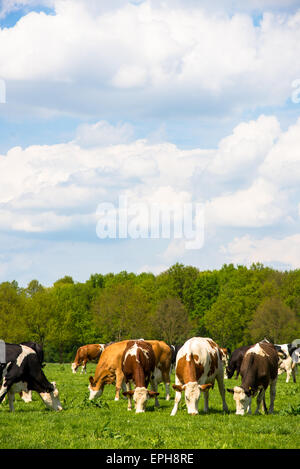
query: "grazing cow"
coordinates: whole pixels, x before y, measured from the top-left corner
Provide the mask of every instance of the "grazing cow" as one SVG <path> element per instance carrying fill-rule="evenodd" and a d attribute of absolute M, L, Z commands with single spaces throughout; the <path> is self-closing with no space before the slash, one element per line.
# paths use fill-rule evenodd
<path fill-rule="evenodd" d="M 43 367 L 45 366 L 44 361 L 44 354 L 43 347 L 39 344 L 35 342 L 31 341 L 27 341 L 29 342 L 23 342 L 19 345 L 24 345 L 29 347 L 33 349 L 36 353 L 40 362 L 41 366 Z M 27 392 L 25 388 L 19 392 L 20 396 L 23 400 L 23 401 L 27 403 L 32 401 L 32 391 L 28 391 Z"/>
<path fill-rule="evenodd" d="M 282 350 L 286 356 L 283 360 L 280 356 L 279 364 L 279 368 L 278 373 L 279 375 L 285 372 L 287 373 L 286 382 L 287 383 L 289 382 L 291 375 L 293 378 L 293 382 L 296 383 L 296 377 L 297 365 L 300 360 L 300 347 L 291 343 L 282 344 L 281 345 L 275 344 L 276 350 Z"/>
<path fill-rule="evenodd" d="M 90 393 L 90 401 L 102 395 L 104 387 L 107 384 L 116 383 L 116 388 L 115 401 L 119 400 L 121 387 L 125 390 L 124 385 L 124 375 L 122 369 L 122 356 L 129 340 L 124 340 L 124 341 L 112 343 L 105 348 L 99 360 L 94 376 L 89 378 L 90 383 L 89 387 Z M 155 363 L 154 378 L 151 382 L 152 389 L 156 392 L 158 383 L 162 381 L 164 382 L 166 390 L 166 400 L 169 400 L 170 396 L 170 373 L 172 352 L 170 347 L 163 341 L 151 340 L 145 340 L 152 346 L 155 357 Z M 159 405 L 158 400 L 156 395 L 155 400 L 155 406 Z"/>
<path fill-rule="evenodd" d="M 79 366 L 82 365 L 81 374 L 84 372 L 86 373 L 86 366 L 87 362 L 94 361 L 98 361 L 106 345 L 102 344 L 87 344 L 89 345 L 85 345 L 78 348 L 74 361 L 71 365 L 72 372 L 75 374 Z"/>
<path fill-rule="evenodd" d="M 278 354 L 273 344 L 269 343 L 265 341 L 261 341 L 248 349 L 245 354 L 240 368 L 240 372 L 242 379 L 241 385 L 227 390 L 232 393 L 236 404 L 236 415 L 244 415 L 247 410 L 251 414 L 251 398 L 257 395 L 257 407 L 255 413 L 259 413 L 259 410 L 262 400 L 265 413 L 267 413 L 267 409 L 265 401 L 265 393 L 268 386 L 270 386 L 270 402 L 269 413 L 273 413 L 274 407 L 274 403 L 276 392 L 276 385 L 278 374 Z"/>
<path fill-rule="evenodd" d="M 240 373 L 240 370 L 241 364 L 245 354 L 249 348 L 253 346 L 251 345 L 248 346 L 244 346 L 240 347 L 233 352 L 229 360 L 228 365 L 225 370 L 227 379 L 231 379 L 236 370 L 236 374 L 235 378 L 237 379 Z M 276 349 L 278 354 L 279 358 L 286 358 L 285 352 L 279 347 L 281 346 L 275 346 Z M 262 342 L 269 343 L 270 343 L 268 339 L 264 338 Z"/>
<path fill-rule="evenodd" d="M 128 397 L 128 410 L 132 410 L 132 396 L 135 403 L 136 413 L 145 412 L 146 401 L 151 397 L 156 397 L 159 393 L 147 389 L 149 383 L 152 378 L 155 367 L 155 357 L 153 349 L 151 345 L 143 340 L 134 340 L 128 342 L 122 357 L 122 369 L 125 379 L 126 387 L 130 387 L 130 383 L 133 381 L 136 389 L 123 392 L 124 395 Z"/>
<path fill-rule="evenodd" d="M 225 392 L 223 380 L 223 370 L 222 355 L 219 347 L 212 339 L 208 338 L 195 337 L 188 340 L 178 352 L 176 362 L 176 366 L 175 385 L 172 386 L 176 390 L 175 403 L 170 416 L 174 416 L 177 412 L 179 403 L 181 399 L 181 393 L 185 391 L 185 401 L 188 413 L 194 415 L 198 414 L 198 404 L 200 396 L 200 391 L 204 391 L 204 413 L 208 412 L 209 389 L 213 387 L 216 378 L 223 405 L 223 410 L 227 412 L 228 408 L 225 399 Z"/>
<path fill-rule="evenodd" d="M 63 410 L 59 400 L 58 393 L 55 384 L 49 382 L 43 372 L 41 364 L 35 351 L 25 345 L 13 344 L 6 343 L 5 348 L 6 362 L 1 365 L 1 374 L 0 378 L 4 378 L 2 384 L 0 391 L 0 404 L 8 393 L 10 410 L 13 411 L 14 392 L 19 392 L 24 390 L 29 391 L 36 391 L 40 396 L 46 406 L 54 410 Z"/>

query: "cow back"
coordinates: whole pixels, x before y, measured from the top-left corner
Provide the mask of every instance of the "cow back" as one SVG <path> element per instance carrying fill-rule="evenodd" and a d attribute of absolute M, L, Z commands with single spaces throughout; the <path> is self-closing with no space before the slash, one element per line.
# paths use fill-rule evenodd
<path fill-rule="evenodd" d="M 181 382 L 184 383 L 197 381 L 201 384 L 205 384 L 209 382 L 213 382 L 222 365 L 220 348 L 212 339 L 208 338 L 195 337 L 188 340 L 178 352 L 176 362 L 176 374 Z"/>
<path fill-rule="evenodd" d="M 278 354 L 273 344 L 264 342 L 260 342 L 249 348 L 245 354 L 242 362 L 240 371 L 242 378 L 242 385 L 246 390 L 249 386 L 267 386 L 270 380 L 276 379 L 278 372 Z"/>

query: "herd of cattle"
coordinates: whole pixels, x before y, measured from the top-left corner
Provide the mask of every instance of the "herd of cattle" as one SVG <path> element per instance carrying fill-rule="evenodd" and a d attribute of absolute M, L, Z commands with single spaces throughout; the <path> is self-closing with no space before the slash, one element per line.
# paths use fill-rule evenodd
<path fill-rule="evenodd" d="M 247 412 L 251 413 L 251 398 L 257 395 L 257 405 L 255 413 L 258 413 L 262 402 L 265 413 L 273 413 L 278 373 L 287 372 L 287 383 L 291 375 L 296 383 L 296 372 L 300 357 L 300 346 L 292 344 L 275 345 L 266 339 L 258 343 L 237 349 L 231 354 L 229 350 L 221 347 L 210 338 L 192 337 L 182 347 L 169 346 L 165 342 L 156 340 L 126 340 L 105 344 L 91 344 L 80 347 L 71 366 L 74 374 L 81 365 L 81 373 L 86 372 L 86 363 L 92 361 L 98 361 L 94 376 L 89 378 L 89 399 L 92 400 L 102 395 L 105 385 L 115 383 L 115 400 L 119 400 L 121 389 L 128 400 L 128 410 L 132 410 L 132 399 L 134 400 L 136 413 L 144 412 L 148 398 L 155 398 L 155 406 L 159 406 L 158 395 L 158 384 L 163 382 L 165 386 L 166 400 L 170 400 L 170 379 L 172 368 L 175 367 L 175 398 L 171 416 L 176 415 L 183 392 L 188 413 L 193 415 L 198 414 L 198 405 L 201 392 L 204 396 L 204 413 L 209 411 L 209 391 L 217 382 L 222 401 L 223 411 L 228 411 L 225 396 L 224 378 L 230 380 L 236 371 L 236 378 L 241 375 L 241 385 L 226 390 L 232 394 L 236 404 L 236 414 L 243 415 Z M 13 412 L 15 395 L 18 392 L 26 402 L 31 401 L 31 392 L 36 390 L 47 407 L 54 410 L 62 410 L 56 383 L 48 381 L 44 373 L 44 355 L 42 347 L 34 342 L 26 342 L 19 344 L 2 343 L 5 349 L 5 357 L 0 364 L 0 404 L 8 396 L 9 408 Z M 267 411 L 265 399 L 265 391 L 270 387 L 270 405 Z M 147 389 L 150 383 L 151 390 Z"/>

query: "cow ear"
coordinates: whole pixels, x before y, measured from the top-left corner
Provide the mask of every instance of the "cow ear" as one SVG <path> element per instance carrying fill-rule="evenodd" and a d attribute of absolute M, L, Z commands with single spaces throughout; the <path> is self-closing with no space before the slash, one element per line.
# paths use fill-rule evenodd
<path fill-rule="evenodd" d="M 234 389 L 227 388 L 227 391 L 233 394 L 234 394 Z"/>
<path fill-rule="evenodd" d="M 89 383 L 90 381 L 91 386 L 94 386 L 94 379 L 91 375 L 89 378 Z"/>
<path fill-rule="evenodd" d="M 135 393 L 134 392 L 133 390 L 128 390 L 130 391 L 125 391 L 124 390 L 123 395 L 127 397 L 127 396 L 131 396 Z"/>
<path fill-rule="evenodd" d="M 199 384 L 199 389 L 203 391 L 205 391 L 209 389 L 213 386 L 211 383 L 206 384 L 200 385 Z"/>
<path fill-rule="evenodd" d="M 150 398 L 158 396 L 160 394 L 157 392 L 155 392 L 151 390 L 148 390 L 148 394 Z"/>
<path fill-rule="evenodd" d="M 172 386 L 175 391 L 181 392 L 183 391 L 183 387 L 180 385 L 175 385 L 175 384 Z"/>

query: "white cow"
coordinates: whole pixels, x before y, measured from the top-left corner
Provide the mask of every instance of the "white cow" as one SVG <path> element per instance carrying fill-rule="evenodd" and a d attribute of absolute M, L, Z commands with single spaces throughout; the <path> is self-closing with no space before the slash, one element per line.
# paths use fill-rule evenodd
<path fill-rule="evenodd" d="M 291 376 L 293 377 L 293 382 L 296 383 L 296 379 L 297 365 L 300 361 L 300 347 L 297 348 L 290 343 L 288 344 L 282 344 L 278 346 L 286 353 L 287 358 L 283 359 L 279 358 L 279 364 L 278 375 L 283 374 L 285 371 L 287 374 L 286 379 L 286 383 L 290 382 L 289 381 Z"/>
<path fill-rule="evenodd" d="M 214 386 L 215 379 L 217 380 L 219 389 L 222 399 L 224 411 L 229 411 L 225 399 L 225 392 L 223 378 L 223 371 L 222 354 L 220 348 L 212 339 L 208 338 L 195 337 L 188 340 L 177 353 L 176 362 L 176 366 L 175 385 L 172 386 L 176 390 L 175 401 L 171 416 L 174 416 L 177 412 L 182 392 L 184 391 L 186 404 L 188 413 L 193 415 L 198 414 L 198 404 L 200 396 L 200 391 L 204 392 L 204 412 L 208 412 L 209 389 Z"/>

